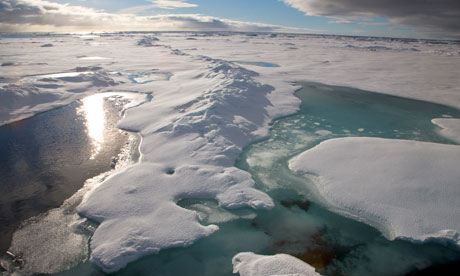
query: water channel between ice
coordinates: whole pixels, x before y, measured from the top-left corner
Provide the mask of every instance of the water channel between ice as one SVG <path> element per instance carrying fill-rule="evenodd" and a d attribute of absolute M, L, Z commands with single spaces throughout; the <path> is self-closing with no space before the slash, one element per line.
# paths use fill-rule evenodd
<path fill-rule="evenodd" d="M 232 275 L 231 257 L 240 252 L 249 251 L 261 254 L 289 253 L 314 266 L 323 275 L 401 275 L 436 264 L 441 264 L 460 260 L 460 250 L 451 245 L 445 245 L 433 242 L 417 244 L 402 240 L 388 241 L 376 229 L 327 210 L 315 194 L 312 181 L 296 175 L 288 169 L 287 163 L 289 159 L 327 139 L 350 136 L 382 137 L 448 143 L 452 142 L 438 135 L 438 128 L 431 123 L 431 119 L 445 117 L 460 117 L 460 112 L 455 109 L 435 104 L 342 87 L 336 87 L 313 83 L 301 83 L 302 87 L 295 94 L 303 101 L 298 113 L 274 121 L 267 138 L 247 146 L 235 164 L 239 168 L 250 172 L 256 182 L 257 188 L 269 194 L 275 202 L 275 207 L 268 211 L 257 211 L 247 208 L 235 210 L 226 210 L 213 200 L 181 200 L 178 205 L 198 212 L 202 224 L 217 224 L 221 229 L 209 237 L 201 239 L 189 247 L 163 250 L 159 254 L 148 256 L 130 264 L 114 275 Z M 87 261 L 55 275 L 105 275 L 97 267 Z"/>

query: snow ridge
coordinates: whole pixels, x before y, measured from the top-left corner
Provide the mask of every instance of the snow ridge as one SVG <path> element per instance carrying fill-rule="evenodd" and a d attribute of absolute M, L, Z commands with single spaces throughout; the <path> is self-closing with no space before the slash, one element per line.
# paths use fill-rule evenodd
<path fill-rule="evenodd" d="M 154 100 L 136 109 L 127 110 L 126 118 L 119 124 L 123 128 L 139 131 L 142 135 L 141 162 L 112 176 L 88 194 L 79 208 L 79 213 L 100 223 L 91 240 L 91 261 L 107 272 L 114 272 L 125 266 L 130 262 L 148 254 L 155 253 L 166 248 L 190 245 L 198 239 L 209 235 L 219 229 L 216 225 L 202 226 L 198 221 L 196 213 L 175 205 L 179 200 L 188 198 L 207 199 L 215 199 L 225 208 L 237 208 L 245 206 L 268 209 L 273 207 L 274 203 L 267 195 L 253 188 L 254 183 L 249 173 L 233 167 L 233 163 L 244 145 L 261 136 L 252 133 L 266 126 L 271 119 L 266 115 L 264 107 L 270 103 L 265 97 L 274 89 L 270 86 L 260 84 L 252 79 L 258 74 L 229 62 L 203 57 L 180 55 L 183 59 L 199 59 L 206 63 L 206 71 L 199 74 L 195 71 L 183 73 L 180 82 L 191 84 L 177 92 L 175 102 L 165 109 L 163 98 L 171 102 L 171 91 L 154 94 Z M 169 119 L 158 122 L 152 119 L 131 125 L 130 111 L 134 117 L 149 114 L 148 119 L 160 112 Z M 177 96 L 182 94 L 186 99 L 189 92 L 195 96 L 185 101 Z M 173 84 L 169 83 L 169 90 L 177 88 Z M 183 80 L 188 77 L 187 83 Z"/>

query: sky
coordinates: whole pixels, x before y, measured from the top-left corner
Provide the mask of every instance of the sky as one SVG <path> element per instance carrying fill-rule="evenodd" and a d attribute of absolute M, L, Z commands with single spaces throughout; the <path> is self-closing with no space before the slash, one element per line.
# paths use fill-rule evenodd
<path fill-rule="evenodd" d="M 352 35 L 419 38 L 460 39 L 460 0 L 0 0 L 0 32 L 54 32 L 115 31 L 233 31 L 256 32 L 281 32 Z"/>

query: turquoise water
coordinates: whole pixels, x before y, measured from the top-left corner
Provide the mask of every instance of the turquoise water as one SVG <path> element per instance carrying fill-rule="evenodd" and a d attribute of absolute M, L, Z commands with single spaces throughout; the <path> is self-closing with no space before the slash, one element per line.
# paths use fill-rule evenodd
<path fill-rule="evenodd" d="M 404 139 L 442 143 L 454 143 L 438 135 L 438 128 L 431 123 L 431 119 L 443 117 L 460 117 L 459 110 L 435 104 L 342 87 L 336 87 L 313 83 L 303 83 L 302 88 L 296 94 L 302 101 L 300 112 L 296 114 L 274 121 L 268 138 L 248 147 L 237 162 L 237 166 L 250 172 L 262 190 L 267 192 L 282 204 L 286 187 L 294 190 L 306 201 L 318 202 L 313 191 L 313 183 L 309 180 L 297 177 L 287 168 L 287 163 L 290 158 L 306 150 L 327 139 L 350 136 L 378 137 Z M 304 251 L 300 251 L 298 238 L 289 238 L 281 243 L 281 252 L 290 253 L 314 265 L 326 275 L 402 275 L 412 270 L 459 259 L 459 251 L 451 247 L 434 244 L 417 245 L 399 240 L 391 242 L 382 237 L 376 230 L 334 216 L 312 202 L 304 220 L 314 221 L 321 218 L 325 221 L 309 229 L 313 232 L 302 237 L 305 246 L 300 246 Z M 318 250 L 325 250 L 318 256 L 314 257 Z M 321 237 L 318 242 L 318 232 Z"/>
<path fill-rule="evenodd" d="M 164 250 L 158 254 L 142 258 L 114 275 L 232 275 L 231 257 L 240 252 L 249 251 L 263 254 L 289 253 L 316 267 L 319 272 L 325 275 L 401 275 L 430 266 L 460 260 L 460 251 L 453 246 L 434 243 L 416 244 L 403 240 L 388 241 L 374 228 L 330 212 L 319 203 L 311 188 L 313 184 L 310 180 L 295 175 L 287 167 L 288 159 L 326 139 L 349 136 L 368 136 L 448 143 L 452 142 L 438 135 L 436 126 L 431 124 L 431 119 L 442 117 L 460 117 L 460 111 L 445 106 L 342 87 L 336 87 L 313 83 L 302 83 L 302 88 L 295 93 L 302 101 L 301 108 L 296 114 L 274 121 L 267 138 L 246 147 L 235 165 L 251 173 L 258 188 L 269 194 L 277 205 L 270 211 L 255 211 L 250 209 L 226 210 L 212 200 L 181 200 L 178 205 L 197 211 L 203 224 L 219 224 L 220 230 L 209 237 L 200 240 L 190 247 Z M 57 275 L 104 275 L 95 267 L 87 262 Z"/>
<path fill-rule="evenodd" d="M 127 78 L 133 83 L 138 84 L 143 84 L 155 81 L 166 81 L 170 79 L 172 75 L 171 73 L 167 72 L 159 72 L 156 71 L 152 72 L 142 72 L 132 73 L 130 74 L 131 76 Z"/>

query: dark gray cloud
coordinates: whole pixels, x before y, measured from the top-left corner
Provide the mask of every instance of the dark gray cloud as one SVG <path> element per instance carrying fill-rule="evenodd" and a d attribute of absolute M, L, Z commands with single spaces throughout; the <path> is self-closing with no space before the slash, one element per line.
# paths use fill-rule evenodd
<path fill-rule="evenodd" d="M 196 15 L 184 14 L 182 15 L 163 15 L 151 17 L 154 21 L 160 20 L 173 23 L 181 29 L 184 30 L 197 30 L 210 31 L 214 30 L 229 31 L 241 31 L 264 32 L 281 31 L 283 27 L 278 26 L 246 22 L 224 19 L 208 16 Z"/>
<path fill-rule="evenodd" d="M 19 23 L 24 22 L 24 17 L 34 17 L 38 15 L 42 12 L 37 6 L 27 5 L 23 3 L 13 0 L 0 0 L 0 22 L 4 22 Z"/>
<path fill-rule="evenodd" d="M 229 24 L 219 19 L 215 18 L 210 18 L 207 20 L 200 20 L 199 18 L 188 16 L 181 15 L 177 16 L 175 15 L 167 16 L 168 20 L 179 22 L 182 23 L 185 28 L 196 29 L 205 29 L 203 30 L 212 29 L 216 30 L 214 29 L 226 30 L 230 28 Z"/>
<path fill-rule="evenodd" d="M 99 17 L 104 17 L 104 20 L 111 20 L 113 16 L 103 13 L 99 13 L 93 9 L 77 6 L 71 6 L 40 0 L 0 0 L 0 23 L 13 24 L 19 25 L 23 24 L 36 25 L 67 26 L 75 25 L 82 26 L 89 26 L 96 25 Z"/>
<path fill-rule="evenodd" d="M 391 23 L 407 25 L 418 27 L 428 32 L 439 32 L 440 35 L 451 36 L 460 36 L 460 0 L 282 0 L 287 4 L 309 15 L 317 15 L 343 19 L 347 19 L 361 17 L 373 17 L 375 16 L 388 18 Z"/>

